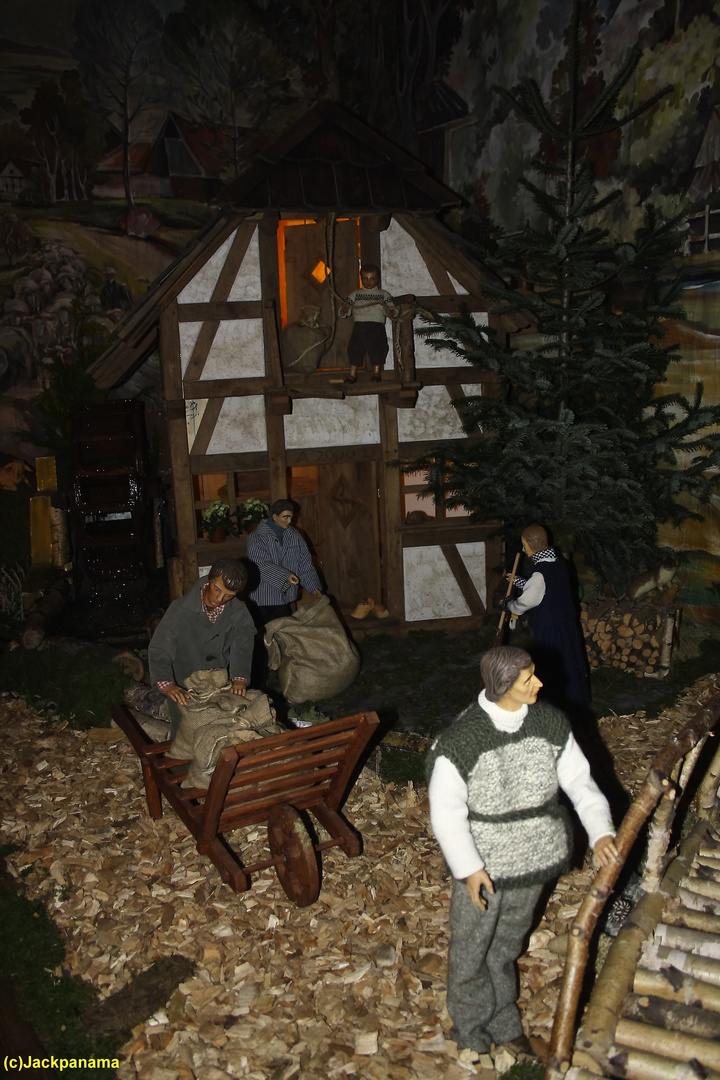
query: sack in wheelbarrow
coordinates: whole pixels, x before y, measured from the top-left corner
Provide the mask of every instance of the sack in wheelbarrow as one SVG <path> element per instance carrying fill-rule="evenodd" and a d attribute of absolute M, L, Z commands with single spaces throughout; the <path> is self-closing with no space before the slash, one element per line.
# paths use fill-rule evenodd
<path fill-rule="evenodd" d="M 302 605 L 293 615 L 274 620 L 267 624 L 264 637 L 270 669 L 277 671 L 282 692 L 289 704 L 332 697 L 341 692 L 356 678 L 360 668 L 360 655 L 333 609 L 327 596 L 322 596 L 315 601 Z"/>

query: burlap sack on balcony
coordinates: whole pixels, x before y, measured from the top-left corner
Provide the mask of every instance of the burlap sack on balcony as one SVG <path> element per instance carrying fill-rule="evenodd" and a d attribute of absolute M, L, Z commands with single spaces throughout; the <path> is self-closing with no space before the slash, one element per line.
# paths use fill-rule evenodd
<path fill-rule="evenodd" d="M 356 678 L 360 668 L 360 656 L 354 643 L 350 639 L 326 596 L 322 596 L 316 600 L 303 605 L 292 615 L 271 621 L 266 625 L 264 639 L 268 654 L 269 668 L 277 671 L 282 692 L 289 704 L 329 698 L 343 691 Z"/>
<path fill-rule="evenodd" d="M 187 705 L 178 707 L 181 714 L 181 721 L 170 751 L 171 756 L 183 759 L 192 759 L 187 778 L 182 782 L 183 787 L 207 788 L 220 753 L 224 747 L 278 733 L 283 730 L 275 721 L 275 712 L 265 694 L 257 690 L 248 689 L 245 697 L 233 693 L 225 671 L 221 669 L 195 672 L 185 680 L 190 693 Z"/>
<path fill-rule="evenodd" d="M 299 323 L 291 323 L 282 331 L 282 354 L 284 366 L 290 372 L 309 373 L 316 371 L 322 358 L 327 351 L 331 342 L 332 334 L 330 327 L 320 324 L 320 308 L 315 305 L 307 305 L 301 309 Z"/>

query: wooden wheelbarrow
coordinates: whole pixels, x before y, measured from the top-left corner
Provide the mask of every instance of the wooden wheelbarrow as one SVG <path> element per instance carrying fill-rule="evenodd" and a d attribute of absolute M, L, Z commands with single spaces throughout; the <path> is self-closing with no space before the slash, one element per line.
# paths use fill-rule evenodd
<path fill-rule="evenodd" d="M 360 834 L 346 822 L 339 811 L 362 753 L 379 722 L 376 712 L 368 712 L 222 749 L 207 789 L 181 787 L 191 762 L 170 757 L 171 742 L 154 743 L 125 705 L 112 708 L 112 717 L 127 736 L 140 759 L 149 811 L 154 820 L 161 818 L 163 794 L 195 838 L 198 851 L 212 860 L 224 882 L 237 892 L 250 889 L 250 874 L 274 866 L 286 895 L 299 906 L 307 906 L 317 899 L 320 887 L 319 852 L 338 845 L 348 857 L 360 855 L 362 844 Z M 233 830 L 267 821 L 271 858 L 246 867 L 224 837 Z M 310 811 L 331 838 L 314 843 L 300 813 Z"/>

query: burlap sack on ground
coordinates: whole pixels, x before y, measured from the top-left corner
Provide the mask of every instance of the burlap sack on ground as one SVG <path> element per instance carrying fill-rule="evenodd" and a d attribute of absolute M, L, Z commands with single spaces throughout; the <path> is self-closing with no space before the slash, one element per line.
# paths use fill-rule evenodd
<path fill-rule="evenodd" d="M 187 705 L 179 707 L 182 718 L 170 751 L 171 756 L 183 759 L 192 758 L 187 778 L 183 782 L 182 787 L 207 788 L 220 753 L 224 747 L 278 733 L 283 730 L 275 721 L 275 712 L 265 694 L 257 690 L 247 690 L 245 697 L 233 694 L 225 671 L 220 668 L 207 671 L 194 672 L 185 682 L 190 693 Z"/>
<path fill-rule="evenodd" d="M 333 697 L 349 686 L 357 676 L 360 668 L 360 655 L 355 645 L 350 639 L 326 596 L 322 596 L 315 601 L 302 605 L 293 615 L 271 621 L 266 625 L 264 640 L 268 653 L 269 668 L 278 672 L 282 692 L 289 704 Z"/>

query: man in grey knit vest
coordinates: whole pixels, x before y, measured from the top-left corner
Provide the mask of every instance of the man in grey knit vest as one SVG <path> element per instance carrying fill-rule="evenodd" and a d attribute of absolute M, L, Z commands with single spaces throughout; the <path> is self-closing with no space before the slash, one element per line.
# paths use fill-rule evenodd
<path fill-rule="evenodd" d="M 535 676 L 532 658 L 521 649 L 502 647 L 485 653 L 480 663 L 485 690 L 431 746 L 428 757 L 431 824 L 453 878 L 448 962 L 447 1007 L 454 1024 L 450 1035 L 460 1047 L 486 1054 L 494 1047 L 509 1045 L 520 1051 L 530 1051 L 516 1002 L 518 989 L 515 965 L 544 885 L 566 867 L 570 849 L 570 824 L 558 801 L 559 787 L 568 795 L 588 835 L 597 866 L 607 865 L 617 857 L 609 805 L 590 775 L 589 764 L 576 743 L 564 713 L 536 698 L 543 683 Z"/>

